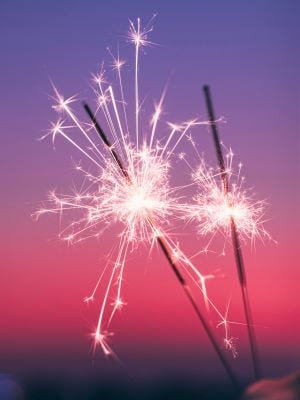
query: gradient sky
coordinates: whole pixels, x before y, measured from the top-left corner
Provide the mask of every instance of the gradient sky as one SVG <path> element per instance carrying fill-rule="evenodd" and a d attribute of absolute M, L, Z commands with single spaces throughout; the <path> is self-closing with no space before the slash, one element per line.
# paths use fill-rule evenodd
<path fill-rule="evenodd" d="M 32 371 L 51 372 L 58 361 L 68 370 L 75 365 L 78 373 L 94 373 L 97 367 L 103 375 L 108 368 L 113 375 L 116 367 L 106 365 L 99 354 L 99 366 L 91 366 L 90 342 L 88 336 L 97 315 L 97 305 L 88 308 L 82 302 L 97 277 L 102 258 L 110 247 L 113 237 L 68 248 L 56 239 L 58 224 L 57 218 L 47 217 L 39 223 L 32 221 L 31 214 L 45 197 L 48 190 L 57 187 L 65 191 L 71 186 L 74 175 L 71 158 L 80 159 L 77 153 L 59 139 L 54 152 L 49 141 L 36 141 L 55 118 L 49 99 L 51 93 L 50 76 L 66 96 L 78 93 L 80 98 L 92 100 L 92 93 L 89 86 L 90 74 L 97 70 L 103 58 L 107 59 L 106 47 L 124 42 L 129 18 L 141 17 L 143 22 L 158 12 L 151 40 L 159 45 L 147 49 L 141 63 L 142 78 L 141 89 L 149 98 L 149 108 L 159 95 L 166 81 L 170 78 L 165 106 L 167 119 L 179 121 L 206 114 L 201 88 L 205 82 L 211 85 L 218 115 L 224 115 L 228 122 L 220 128 L 223 141 L 234 149 L 238 159 L 243 161 L 248 187 L 254 187 L 257 197 L 269 201 L 266 227 L 278 243 L 257 244 L 255 252 L 244 249 L 251 297 L 263 367 L 267 375 L 279 375 L 296 369 L 299 356 L 299 271 L 296 260 L 297 253 L 296 216 L 299 166 L 297 133 L 299 46 L 297 35 L 297 1 L 177 1 L 107 1 L 0 1 L 1 89 L 2 239 L 0 298 L 1 312 L 0 343 L 1 349 L 0 370 L 25 374 L 28 356 Z M 210 346 L 165 261 L 156 251 L 146 265 L 142 251 L 130 262 L 126 285 L 128 305 L 116 323 L 114 345 L 126 368 L 135 372 L 182 369 L 187 368 L 206 377 L 222 372 Z M 229 248 L 227 260 L 201 258 L 198 263 L 225 268 L 227 279 L 212 284 L 212 291 L 220 303 L 227 300 L 232 290 L 234 317 L 242 318 L 235 280 L 233 261 Z M 205 130 L 199 130 L 197 141 L 211 162 L 215 162 L 212 144 Z M 241 327 L 233 333 L 239 337 L 241 358 L 246 376 L 251 369 L 247 365 L 247 339 Z M 189 252 L 202 245 L 190 231 L 190 238 L 182 240 Z M 131 62 L 133 49 L 129 46 L 122 46 L 122 56 Z M 181 173 L 178 183 L 185 177 Z"/>

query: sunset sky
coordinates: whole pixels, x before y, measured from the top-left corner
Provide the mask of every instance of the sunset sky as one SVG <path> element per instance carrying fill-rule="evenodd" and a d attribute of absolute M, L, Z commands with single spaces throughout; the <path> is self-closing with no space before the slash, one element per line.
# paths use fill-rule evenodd
<path fill-rule="evenodd" d="M 109 61 L 107 45 L 114 49 L 120 44 L 120 54 L 127 62 L 124 74 L 125 87 L 130 94 L 133 72 L 133 47 L 126 42 L 129 20 L 139 17 L 146 23 L 157 12 L 150 40 L 155 43 L 140 56 L 141 97 L 146 98 L 141 115 L 141 126 L 146 135 L 151 111 L 168 81 L 168 90 L 164 105 L 164 120 L 178 122 L 194 117 L 207 118 L 202 91 L 203 83 L 211 86 L 217 115 L 226 117 L 227 123 L 220 125 L 220 134 L 226 146 L 234 148 L 236 162 L 243 161 L 247 187 L 252 188 L 255 199 L 265 199 L 268 204 L 264 225 L 275 241 L 257 242 L 254 249 L 245 243 L 244 255 L 261 361 L 265 376 L 279 376 L 295 370 L 299 365 L 299 266 L 297 262 L 298 239 L 296 222 L 299 170 L 297 127 L 299 49 L 297 41 L 297 1 L 157 1 L 88 1 L 2 1 L 0 7 L 1 89 L 1 158 L 2 246 L 0 290 L 1 317 L 0 338 L 0 371 L 14 374 L 22 379 L 28 375 L 113 376 L 167 376 L 184 371 L 203 380 L 226 379 L 212 348 L 166 261 L 156 248 L 151 254 L 143 247 L 128 258 L 124 294 L 127 305 L 113 323 L 115 335 L 112 344 L 122 364 L 106 361 L 100 352 L 92 362 L 90 335 L 96 322 L 99 301 L 87 306 L 83 300 L 95 283 L 105 258 L 116 239 L 114 231 L 106 232 L 103 237 L 70 247 L 58 240 L 58 217 L 49 215 L 36 222 L 31 216 L 53 187 L 66 194 L 77 179 L 72 163 L 83 159 L 76 151 L 59 137 L 54 151 L 50 140 L 37 141 L 56 117 L 52 107 L 50 77 L 66 96 L 75 94 L 95 107 L 95 100 L 90 85 L 91 73 L 97 72 L 102 61 Z M 231 319 L 241 321 L 243 316 L 232 251 L 228 244 L 226 257 L 218 257 L 220 240 L 212 246 L 216 253 L 198 256 L 195 263 L 206 272 L 220 270 L 220 277 L 208 284 L 208 289 L 220 307 L 224 309 L 231 296 Z M 239 376 L 247 382 L 251 380 L 251 366 L 245 327 L 235 325 L 231 334 L 238 338 L 239 358 L 231 361 Z M 173 230 L 187 254 L 195 254 L 208 240 L 197 237 L 194 229 L 178 222 Z M 207 128 L 197 128 L 193 132 L 199 151 L 204 153 L 210 164 L 216 165 L 213 143 Z M 189 178 L 187 171 L 174 161 L 173 182 L 182 186 Z M 185 140 L 178 150 L 191 154 L 189 145 Z M 160 128 L 165 135 L 167 129 L 163 123 Z M 85 118 L 78 103 L 76 110 Z M 129 110 L 133 99 L 128 95 Z"/>

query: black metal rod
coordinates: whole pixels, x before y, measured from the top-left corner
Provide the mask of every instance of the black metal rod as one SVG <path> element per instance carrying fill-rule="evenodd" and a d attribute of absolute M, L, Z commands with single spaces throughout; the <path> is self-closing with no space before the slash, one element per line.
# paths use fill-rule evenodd
<path fill-rule="evenodd" d="M 238 382 L 234 375 L 230 365 L 224 355 L 219 344 L 215 338 L 213 333 L 203 314 L 201 312 L 188 286 L 177 265 L 173 259 L 168 245 L 163 236 L 158 236 L 157 240 L 160 247 L 183 289 L 193 308 L 202 324 L 204 329 L 226 372 L 234 386 L 237 390 L 241 389 Z M 95 128 L 104 144 L 109 148 L 113 158 L 118 165 L 125 178 L 130 182 L 130 177 L 121 160 L 113 149 L 107 137 L 87 103 L 83 103 L 84 108 L 89 116 L 94 125 Z M 151 219 L 148 221 L 154 230 L 155 227 Z"/>
<path fill-rule="evenodd" d="M 242 295 L 243 305 L 249 339 L 254 375 L 257 380 L 261 376 L 256 339 L 254 330 L 247 285 L 246 280 L 246 276 L 241 247 L 237 229 L 234 218 L 231 216 L 230 223 L 231 237 L 234 250 L 237 272 Z M 221 176 L 225 195 L 226 195 L 230 192 L 229 181 L 224 161 L 223 153 L 216 122 L 210 89 L 208 85 L 204 85 L 203 88 L 211 129 Z"/>
<path fill-rule="evenodd" d="M 238 390 L 240 389 L 240 385 L 235 376 L 230 365 L 224 355 L 206 319 L 199 308 L 194 297 L 191 292 L 189 287 L 186 283 L 184 278 L 181 274 L 176 264 L 173 260 L 168 249 L 167 245 L 162 237 L 158 237 L 158 242 L 169 263 L 181 285 L 196 314 L 201 322 L 204 329 L 210 341 L 220 360 L 222 365 L 230 379 L 234 387 Z"/>
<path fill-rule="evenodd" d="M 90 118 L 96 130 L 104 144 L 107 146 L 113 158 L 118 165 L 122 173 L 126 179 L 129 179 L 129 176 L 121 161 L 107 137 L 97 120 L 94 114 L 87 103 L 83 103 L 83 106 L 85 110 Z"/>

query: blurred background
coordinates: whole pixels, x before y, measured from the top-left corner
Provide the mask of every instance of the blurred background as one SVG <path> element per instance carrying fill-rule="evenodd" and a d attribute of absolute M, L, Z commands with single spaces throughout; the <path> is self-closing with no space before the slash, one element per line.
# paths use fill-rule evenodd
<path fill-rule="evenodd" d="M 147 48 L 141 58 L 141 94 L 146 98 L 141 117 L 142 130 L 146 134 L 154 102 L 158 100 L 165 83 L 169 80 L 164 109 L 166 121 L 179 122 L 195 117 L 207 118 L 201 85 L 211 84 L 217 116 L 225 116 L 227 123 L 220 126 L 221 139 L 235 151 L 237 163 L 242 160 L 248 187 L 254 188 L 255 197 L 269 202 L 265 226 L 276 242 L 257 243 L 254 249 L 249 245 L 243 248 L 260 356 L 265 377 L 277 377 L 299 368 L 299 274 L 296 239 L 299 171 L 297 125 L 299 79 L 298 2 L 290 0 L 217 1 L 93 1 L 2 1 L 0 6 L 1 92 L 1 160 L 2 246 L 0 292 L 1 317 L 0 334 L 0 373 L 9 374 L 24 390 L 27 399 L 165 399 L 233 398 L 230 385 L 206 337 L 182 291 L 158 250 L 150 254 L 143 248 L 130 256 L 126 270 L 124 299 L 127 305 L 113 323 L 114 337 L 111 345 L 121 361 L 106 360 L 100 351 L 92 356 L 90 335 L 96 323 L 99 301 L 88 306 L 82 301 L 94 285 L 115 237 L 114 232 L 75 246 L 68 246 L 57 239 L 58 219 L 50 215 L 35 223 L 31 215 L 45 198 L 49 189 L 57 188 L 65 194 L 77 178 L 72 163 L 81 159 L 79 154 L 59 137 L 54 152 L 50 140 L 41 142 L 37 140 L 56 118 L 52 108 L 50 77 L 67 97 L 75 94 L 95 105 L 94 95 L 90 87 L 91 73 L 99 71 L 102 60 L 110 61 L 106 46 L 115 51 L 119 42 L 121 56 L 127 61 L 125 86 L 130 98 L 133 70 L 133 49 L 126 41 L 129 19 L 140 17 L 145 23 L 157 12 L 150 40 L 156 44 Z M 219 271 L 219 276 L 208 283 L 209 293 L 223 311 L 231 297 L 230 320 L 244 321 L 232 252 L 228 245 L 226 257 L 218 256 L 222 241 L 213 243 L 215 253 L 198 256 L 195 262 L 204 273 Z M 246 332 L 244 326 L 233 326 L 231 333 L 237 340 L 239 357 L 234 360 L 227 354 L 243 386 L 253 381 Z M 207 239 L 198 238 L 193 227 L 183 227 L 178 224 L 173 230 L 186 254 L 194 254 L 206 245 Z M 216 164 L 211 138 L 204 127 L 192 131 L 199 149 L 211 164 Z M 183 184 L 189 179 L 187 170 L 178 167 L 173 184 Z M 178 148 L 195 160 L 186 141 Z M 161 136 L 166 134 L 166 126 L 161 124 Z M 223 335 L 216 328 L 216 333 L 221 341 Z"/>

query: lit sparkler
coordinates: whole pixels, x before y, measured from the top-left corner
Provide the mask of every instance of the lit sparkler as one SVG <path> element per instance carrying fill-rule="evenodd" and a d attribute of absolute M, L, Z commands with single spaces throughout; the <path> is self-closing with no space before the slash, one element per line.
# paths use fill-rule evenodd
<path fill-rule="evenodd" d="M 191 170 L 193 182 L 197 188 L 197 193 L 194 197 L 194 202 L 185 206 L 185 218 L 196 221 L 199 235 L 210 235 L 210 239 L 205 248 L 207 250 L 218 232 L 224 236 L 225 240 L 222 255 L 225 255 L 225 246 L 228 236 L 231 240 L 234 250 L 239 281 L 242 293 L 243 303 L 255 377 L 260 377 L 256 344 L 246 282 L 245 270 L 242 255 L 240 240 L 250 240 L 253 246 L 256 239 L 272 239 L 264 227 L 264 217 L 266 205 L 265 201 L 256 201 L 249 190 L 244 189 L 245 178 L 241 175 L 242 163 L 238 164 L 237 172 L 235 172 L 233 163 L 234 155 L 231 149 L 227 149 L 220 141 L 217 129 L 217 123 L 223 118 L 215 119 L 210 95 L 209 87 L 205 85 L 204 90 L 208 110 L 210 125 L 213 137 L 219 165 L 217 169 L 208 166 L 198 151 L 196 143 L 190 134 L 188 138 L 199 160 L 199 166 L 195 169 L 183 154 L 181 157 Z M 225 339 L 225 347 L 230 346 L 234 355 L 234 338 Z M 225 150 L 225 158 L 223 154 Z"/>
<path fill-rule="evenodd" d="M 109 325 L 116 312 L 124 306 L 122 291 L 125 264 L 129 248 L 135 247 L 140 243 L 148 243 L 151 250 L 155 242 L 159 245 L 180 282 L 185 292 L 203 325 L 223 365 L 233 382 L 236 383 L 230 367 L 210 327 L 200 309 L 183 275 L 184 272 L 201 291 L 207 308 L 215 312 L 225 330 L 224 345 L 235 352 L 228 330 L 230 322 L 219 310 L 208 296 L 205 284 L 206 276 L 201 273 L 166 232 L 171 218 L 175 218 L 182 208 L 178 203 L 176 188 L 172 188 L 169 183 L 170 167 L 170 160 L 181 140 L 193 126 L 207 124 L 196 119 L 180 124 L 169 124 L 171 130 L 164 144 L 156 139 L 157 126 L 160 119 L 165 92 L 164 91 L 151 119 L 150 136 L 142 137 L 139 126 L 139 115 L 140 107 L 138 79 L 140 48 L 149 44 L 148 34 L 152 28 L 142 29 L 139 18 L 136 27 L 131 21 L 129 38 L 135 48 L 134 90 L 135 94 L 135 135 L 130 134 L 122 77 L 123 60 L 118 57 L 113 57 L 113 69 L 117 71 L 118 89 L 117 95 L 112 85 L 107 84 L 103 68 L 94 78 L 97 88 L 98 107 L 102 112 L 113 141 L 111 143 L 100 126 L 89 106 L 85 103 L 84 107 L 93 124 L 83 124 L 70 106 L 75 101 L 74 97 L 65 99 L 54 86 L 56 105 L 53 107 L 71 122 L 67 123 L 61 119 L 54 125 L 49 133 L 54 141 L 59 134 L 80 151 L 96 167 L 96 173 L 92 174 L 79 165 L 77 169 L 83 173 L 86 185 L 74 195 L 60 195 L 52 191 L 49 196 L 50 206 L 39 210 L 37 216 L 46 213 L 56 213 L 75 212 L 79 215 L 61 232 L 60 237 L 70 243 L 98 236 L 113 222 L 120 227 L 118 250 L 109 278 L 99 315 L 97 326 L 94 335 L 94 345 L 100 345 L 106 355 L 113 353 L 109 343 Z M 86 298 L 87 302 L 93 300 L 109 265 L 107 264 L 91 295 Z M 93 137 L 93 129 L 97 132 L 105 146 L 106 153 L 102 153 Z M 74 128 L 86 142 L 86 146 L 78 143 L 73 133 Z M 109 303 L 114 292 L 113 305 Z"/>
<path fill-rule="evenodd" d="M 258 379 L 260 375 L 260 370 L 256 340 L 253 326 L 253 322 L 249 299 L 243 258 L 239 237 L 239 230 L 240 226 L 243 226 L 245 232 L 245 220 L 248 221 L 247 216 L 247 210 L 248 212 L 248 217 L 253 215 L 253 211 L 248 207 L 239 207 L 239 203 L 235 204 L 233 203 L 235 196 L 237 198 L 235 188 L 232 193 L 229 183 L 228 171 L 226 171 L 224 161 L 222 149 L 217 129 L 209 86 L 205 86 L 203 87 L 209 117 L 211 124 L 211 129 L 215 146 L 223 187 L 223 194 L 227 203 L 227 210 L 229 207 L 229 216 L 227 217 L 229 224 L 231 233 L 231 237 L 234 250 L 237 269 L 242 296 L 250 346 L 253 366 L 255 378 Z M 250 218 L 250 225 L 255 226 L 253 223 L 254 218 Z M 242 221 L 244 222 L 242 224 L 236 221 Z M 230 209 L 234 209 L 233 213 Z"/>
<path fill-rule="evenodd" d="M 234 252 L 241 291 L 250 345 L 254 374 L 258 380 L 260 373 L 256 340 L 255 336 L 246 280 L 244 264 L 240 242 L 240 236 L 244 235 L 253 238 L 261 234 L 269 236 L 260 223 L 263 213 L 263 203 L 254 203 L 250 201 L 245 192 L 241 191 L 238 184 L 234 184 L 230 186 L 230 179 L 232 175 L 231 162 L 232 164 L 232 152 L 228 153 L 229 163 L 229 169 L 225 164 L 222 148 L 217 128 L 217 123 L 215 118 L 209 86 L 204 86 L 203 88 L 217 157 L 219 166 L 219 171 L 221 178 L 222 188 L 215 184 L 215 178 L 211 172 L 205 174 L 205 168 L 201 167 L 198 172 L 199 180 L 202 184 L 202 190 L 204 187 L 204 196 L 199 196 L 198 201 L 199 209 L 205 217 L 201 227 L 202 231 L 214 231 L 220 227 L 230 232 Z M 210 203 L 207 202 L 207 197 Z"/>
<path fill-rule="evenodd" d="M 254 372 L 257 379 L 259 376 L 259 368 L 257 356 L 257 348 L 254 334 L 254 330 L 249 303 L 245 272 L 241 250 L 240 239 L 244 241 L 249 240 L 253 246 L 256 239 L 271 239 L 270 234 L 264 229 L 264 216 L 266 204 L 265 201 L 258 201 L 254 200 L 250 192 L 244 189 L 244 183 L 245 179 L 241 174 L 242 164 L 238 164 L 238 171 L 235 173 L 233 166 L 233 159 L 234 155 L 231 149 L 227 150 L 223 144 L 219 143 L 221 151 L 223 167 L 217 170 L 208 166 L 197 150 L 196 145 L 191 135 L 189 139 L 200 161 L 196 170 L 187 160 L 183 154 L 182 158 L 192 171 L 192 179 L 197 189 L 197 193 L 194 197 L 194 203 L 185 206 L 186 212 L 184 217 L 197 222 L 198 233 L 202 236 L 210 235 L 210 238 L 205 248 L 207 251 L 217 233 L 221 233 L 225 238 L 222 255 L 225 255 L 225 246 L 229 236 L 232 240 L 240 286 L 241 288 L 246 322 L 251 350 Z M 225 339 L 225 347 L 230 346 L 233 354 L 235 354 L 234 338 Z M 223 159 L 223 147 L 226 151 L 226 155 Z"/>

